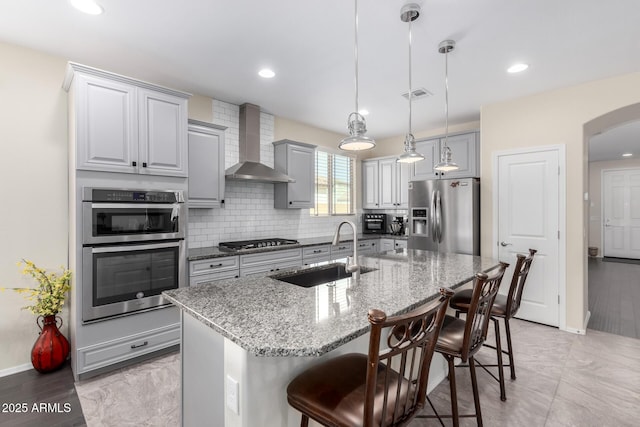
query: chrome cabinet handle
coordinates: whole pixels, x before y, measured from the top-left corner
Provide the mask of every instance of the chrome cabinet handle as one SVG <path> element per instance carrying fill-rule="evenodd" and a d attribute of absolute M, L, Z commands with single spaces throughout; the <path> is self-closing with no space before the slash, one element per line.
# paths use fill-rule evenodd
<path fill-rule="evenodd" d="M 148 345 L 148 341 L 144 341 L 142 344 L 136 345 L 131 345 L 131 349 L 134 349 L 146 346 Z"/>
<path fill-rule="evenodd" d="M 511 243 L 507 243 L 503 241 L 499 243 L 501 244 L 500 245 L 503 247 L 509 246 L 513 245 Z"/>

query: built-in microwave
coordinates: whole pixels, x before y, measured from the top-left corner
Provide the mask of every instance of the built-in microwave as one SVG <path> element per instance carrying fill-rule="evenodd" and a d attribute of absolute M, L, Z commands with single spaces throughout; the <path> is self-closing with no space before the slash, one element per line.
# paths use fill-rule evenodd
<path fill-rule="evenodd" d="M 380 213 L 363 213 L 363 234 L 385 234 L 386 230 L 386 219 L 387 215 Z"/>

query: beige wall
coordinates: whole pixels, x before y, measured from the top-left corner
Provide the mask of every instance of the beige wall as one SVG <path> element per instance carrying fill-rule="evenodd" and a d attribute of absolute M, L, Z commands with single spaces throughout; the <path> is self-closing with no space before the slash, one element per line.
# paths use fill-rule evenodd
<path fill-rule="evenodd" d="M 602 170 L 640 168 L 640 159 L 624 159 L 612 161 L 607 161 L 589 162 L 589 231 L 588 246 L 598 247 L 598 257 L 603 257 L 602 234 L 602 186 Z"/>
<path fill-rule="evenodd" d="M 0 218 L 0 286 L 13 287 L 35 287 L 35 281 L 21 275 L 16 264 L 22 258 L 28 258 L 42 268 L 53 269 L 67 265 L 67 234 L 68 230 L 67 199 L 67 95 L 61 87 L 66 64 L 65 60 L 0 42 L 0 56 L 3 64 L 0 70 L 0 140 L 2 151 L 0 158 L 0 179 L 4 204 Z M 30 351 L 39 331 L 35 321 L 37 316 L 19 308 L 27 304 L 24 298 L 12 291 L 0 292 L 0 342 L 2 346 L 0 353 L 0 370 L 30 363 Z M 62 317 L 67 325 L 68 314 L 65 310 Z"/>
<path fill-rule="evenodd" d="M 593 133 L 585 135 L 584 128 L 587 123 L 614 110 L 640 102 L 640 72 L 628 75 L 587 83 L 501 103 L 484 106 L 481 111 L 481 135 L 482 141 L 481 164 L 481 204 L 482 208 L 481 237 L 481 252 L 490 255 L 493 250 L 493 181 L 492 158 L 495 151 L 547 145 L 566 145 L 566 222 L 567 226 L 566 249 L 566 299 L 567 303 L 566 326 L 570 329 L 583 330 L 587 311 L 586 276 L 586 236 L 588 232 L 584 217 L 588 207 L 583 200 L 583 193 L 587 191 L 588 184 L 586 163 L 587 153 L 585 142 Z"/>

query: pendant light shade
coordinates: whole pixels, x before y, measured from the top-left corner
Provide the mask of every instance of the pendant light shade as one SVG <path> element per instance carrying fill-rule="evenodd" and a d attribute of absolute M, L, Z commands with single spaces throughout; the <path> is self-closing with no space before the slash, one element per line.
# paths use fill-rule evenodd
<path fill-rule="evenodd" d="M 340 149 L 348 151 L 358 151 L 370 149 L 376 146 L 374 139 L 366 136 L 366 122 L 364 117 L 359 113 L 358 102 L 358 15 L 358 0 L 355 0 L 355 87 L 355 110 L 348 116 L 348 122 L 349 136 L 342 139 L 339 145 Z"/>
<path fill-rule="evenodd" d="M 444 172 L 448 172 L 458 170 L 459 166 L 454 162 L 452 160 L 452 153 L 450 148 L 448 145 L 448 114 L 449 110 L 448 91 L 448 53 L 452 51 L 455 47 L 455 41 L 451 40 L 444 40 L 439 45 L 438 52 L 445 54 L 445 142 L 440 154 L 440 162 L 434 166 L 434 170 Z"/>
<path fill-rule="evenodd" d="M 412 63 L 411 59 L 412 47 L 412 33 L 411 29 L 413 21 L 417 20 L 420 14 L 420 5 L 413 3 L 404 5 L 401 9 L 401 13 L 400 17 L 403 22 L 409 22 L 409 62 L 408 66 L 409 72 L 409 90 L 408 94 L 409 108 L 409 127 L 408 132 L 405 137 L 404 146 L 404 152 L 395 160 L 400 163 L 414 163 L 423 160 L 424 156 L 417 152 L 415 146 L 415 139 L 412 133 L 412 104 L 413 100 L 412 83 Z"/>

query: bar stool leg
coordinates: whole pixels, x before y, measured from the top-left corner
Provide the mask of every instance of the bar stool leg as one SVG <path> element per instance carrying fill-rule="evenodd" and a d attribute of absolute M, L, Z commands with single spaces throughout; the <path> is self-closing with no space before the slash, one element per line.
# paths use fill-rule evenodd
<path fill-rule="evenodd" d="M 300 427 L 308 427 L 309 419 L 309 417 L 308 416 L 303 414 L 301 420 L 301 422 Z"/>
<path fill-rule="evenodd" d="M 449 373 L 450 393 L 452 412 L 452 419 L 454 427 L 459 427 L 459 416 L 457 400 L 456 379 L 455 375 L 455 371 L 454 358 L 451 356 L 445 356 L 447 360 L 448 364 Z"/>
<path fill-rule="evenodd" d="M 511 379 L 514 380 L 516 379 L 514 359 L 510 329 L 509 320 L 506 316 L 504 319 L 505 325 L 509 357 L 509 361 L 511 374 Z"/>
<path fill-rule="evenodd" d="M 493 321 L 495 329 L 495 334 L 496 350 L 498 362 L 498 373 L 500 388 L 500 397 L 502 401 L 507 401 L 506 395 L 504 374 L 503 367 L 503 363 L 500 332 L 499 323 L 499 319 L 492 317 L 491 320 Z"/>
<path fill-rule="evenodd" d="M 468 361 L 470 370 L 472 386 L 473 392 L 477 423 L 478 427 L 482 427 L 483 425 L 480 405 L 478 388 L 476 374 L 475 365 L 475 361 L 473 357 L 470 357 Z"/>

